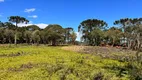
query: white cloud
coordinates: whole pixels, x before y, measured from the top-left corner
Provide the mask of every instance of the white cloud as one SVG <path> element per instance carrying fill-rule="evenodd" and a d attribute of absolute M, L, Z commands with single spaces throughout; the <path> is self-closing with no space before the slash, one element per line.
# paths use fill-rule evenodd
<path fill-rule="evenodd" d="M 77 32 L 75 32 L 77 35 L 76 41 L 77 39 L 77 41 L 81 41 L 81 37 L 82 37 L 81 33 Z"/>
<path fill-rule="evenodd" d="M 25 9 L 24 13 L 25 12 L 29 13 L 32 12 L 33 12 L 37 9 L 33 8 L 29 8 L 31 9 Z"/>
<path fill-rule="evenodd" d="M 4 2 L 4 0 L 0 0 L 0 2 Z"/>
<path fill-rule="evenodd" d="M 33 16 L 29 16 L 27 17 L 33 18 L 37 18 L 39 16 L 35 15 L 31 15 Z"/>
<path fill-rule="evenodd" d="M 33 22 L 34 21 L 29 21 L 29 24 L 32 24 Z"/>
<path fill-rule="evenodd" d="M 47 24 L 42 23 L 38 24 L 34 24 L 36 25 L 43 29 L 44 28 L 45 28 L 49 25 Z"/>
<path fill-rule="evenodd" d="M 40 27 L 42 29 L 43 29 L 49 25 L 47 24 L 42 23 L 34 24 L 32 23 L 26 24 L 21 23 L 17 25 L 19 26 L 19 27 L 32 25 L 36 25 Z"/>
<path fill-rule="evenodd" d="M 25 24 L 21 23 L 17 25 L 20 27 L 32 25 L 34 24 Z"/>

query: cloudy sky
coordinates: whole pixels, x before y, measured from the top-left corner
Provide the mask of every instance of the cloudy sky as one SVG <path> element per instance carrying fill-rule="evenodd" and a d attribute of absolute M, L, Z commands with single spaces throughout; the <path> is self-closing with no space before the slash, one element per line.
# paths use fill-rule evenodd
<path fill-rule="evenodd" d="M 30 20 L 30 23 L 26 25 L 36 24 L 42 28 L 44 28 L 49 24 L 59 24 L 64 27 L 73 27 L 76 32 L 77 32 L 78 26 L 81 21 L 91 18 L 95 18 L 99 19 L 104 20 L 109 24 L 109 27 L 113 26 L 114 19 L 115 20 L 117 20 L 121 18 L 125 18 L 127 17 L 131 18 L 138 17 L 142 17 L 142 10 L 141 12 L 142 6 L 142 0 L 0 0 L 0 21 L 1 21 L 5 22 L 8 21 L 8 17 L 14 15 L 12 16 L 17 15 L 22 16 Z M 80 36 L 78 32 L 78 41 Z M 25 25 L 23 24 L 19 24 L 19 26 Z"/>

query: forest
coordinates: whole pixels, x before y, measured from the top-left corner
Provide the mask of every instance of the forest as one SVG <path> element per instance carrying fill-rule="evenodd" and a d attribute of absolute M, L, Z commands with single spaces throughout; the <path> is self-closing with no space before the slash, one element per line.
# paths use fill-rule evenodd
<path fill-rule="evenodd" d="M 78 27 L 78 32 L 82 35 L 81 39 L 80 43 L 81 41 L 84 45 L 97 46 L 104 46 L 108 45 L 115 46 L 124 46 L 130 49 L 136 50 L 140 48 L 142 39 L 141 37 L 142 35 L 142 18 L 125 18 L 118 20 L 114 21 L 115 28 L 114 26 L 112 27 L 108 26 L 107 22 L 103 21 L 105 20 L 92 19 L 88 19 L 81 22 Z M 18 16 L 11 16 L 8 18 L 8 22 L 0 22 L 0 43 L 3 44 L 8 44 L 6 43 L 13 44 L 19 44 L 23 43 L 32 44 L 49 44 L 55 46 L 55 45 L 72 44 L 79 44 L 79 41 L 76 41 L 77 35 L 72 27 L 63 28 L 60 24 L 49 24 L 46 28 L 42 29 L 35 25 L 30 25 L 28 26 L 18 27 L 19 22 L 20 23 L 24 23 L 26 24 L 30 21 L 26 19 L 26 18 Z"/>

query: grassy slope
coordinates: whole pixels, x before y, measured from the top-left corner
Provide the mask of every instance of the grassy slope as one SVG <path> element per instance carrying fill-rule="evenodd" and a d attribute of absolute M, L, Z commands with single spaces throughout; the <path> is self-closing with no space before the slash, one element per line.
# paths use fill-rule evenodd
<path fill-rule="evenodd" d="M 32 46 L 21 47 L 23 46 L 17 48 L 15 47 L 11 48 L 5 47 L 1 47 L 0 50 L 0 80 L 65 80 L 92 80 L 95 78 L 100 77 L 102 76 L 108 80 L 118 80 L 122 79 L 126 80 L 128 79 L 128 75 L 121 74 L 123 75 L 121 76 L 117 76 L 120 75 L 120 71 L 117 69 L 123 67 L 125 63 L 120 62 L 116 60 L 107 59 L 103 59 L 99 57 L 95 56 L 93 56 L 90 54 L 82 54 L 70 51 L 63 50 L 59 47 L 54 47 L 38 46 L 40 47 Z"/>

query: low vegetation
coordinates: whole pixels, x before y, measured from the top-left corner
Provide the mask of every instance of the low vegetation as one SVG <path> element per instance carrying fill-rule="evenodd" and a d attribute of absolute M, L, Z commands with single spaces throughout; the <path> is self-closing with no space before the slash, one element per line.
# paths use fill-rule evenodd
<path fill-rule="evenodd" d="M 129 79 L 132 80 L 141 80 L 142 78 L 142 54 L 141 50 L 137 51 L 134 51 L 126 49 L 121 48 L 107 47 L 100 47 L 96 46 L 98 47 L 94 46 L 95 47 L 91 46 L 70 46 L 66 47 L 63 47 L 61 48 L 65 50 L 77 52 L 85 54 L 91 54 L 93 56 L 98 56 L 102 58 L 103 59 L 110 60 L 114 60 L 118 61 L 125 64 L 124 65 L 123 67 L 121 66 L 122 67 L 113 66 L 116 64 L 112 64 L 112 67 L 106 67 L 106 66 L 104 67 L 110 69 L 120 71 L 119 75 L 121 76 L 125 74 L 125 75 L 129 75 Z"/>
<path fill-rule="evenodd" d="M 95 52 L 90 53 L 79 52 L 68 50 L 67 48 L 71 49 L 71 47 L 70 46 L 66 47 L 49 47 L 44 45 L 36 46 L 21 46 L 17 45 L 17 46 L 12 45 L 10 46 L 1 46 L 0 49 L 0 80 L 127 80 L 131 79 L 131 77 L 140 79 L 141 77 L 141 72 L 140 72 L 136 74 L 130 72 L 138 72 L 134 70 L 141 69 L 140 65 L 135 65 L 129 64 L 129 61 L 121 61 L 117 58 L 113 59 L 114 56 L 104 57 L 97 55 L 95 55 Z M 92 48 L 97 50 L 98 47 L 97 47 Z M 129 68 L 134 68 L 137 67 L 136 69 L 131 69 Z M 117 56 L 119 55 L 119 51 Z M 122 55 L 120 51 L 120 55 Z M 112 53 L 107 53 L 110 54 Z M 136 55 L 131 55 L 134 56 Z"/>

